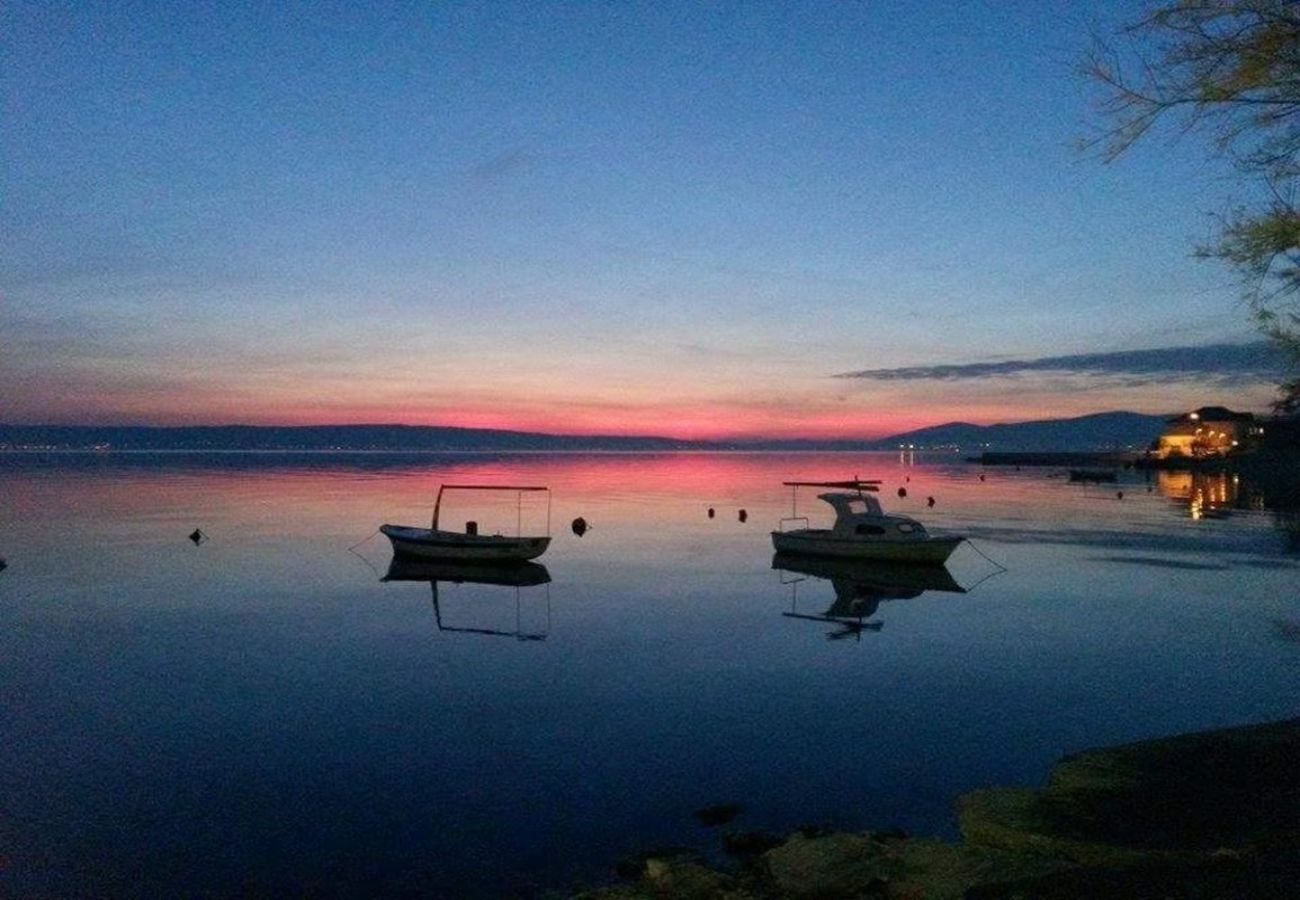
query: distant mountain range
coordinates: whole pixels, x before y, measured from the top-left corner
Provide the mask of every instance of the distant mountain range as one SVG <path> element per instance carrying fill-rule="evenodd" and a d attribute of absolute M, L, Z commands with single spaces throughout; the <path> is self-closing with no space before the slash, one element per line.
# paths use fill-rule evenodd
<path fill-rule="evenodd" d="M 1169 416 L 1147 415 L 1129 412 L 1106 412 L 1077 417 L 985 426 L 956 422 L 920 429 L 895 436 L 883 442 L 895 448 L 900 444 L 914 444 L 918 447 L 956 446 L 966 450 L 984 449 L 1044 452 L 1145 449 L 1158 437 L 1167 424 Z"/>
<path fill-rule="evenodd" d="M 13 425 L 0 424 L 0 449 L 247 451 L 406 451 L 410 452 L 517 451 L 640 451 L 723 450 L 862 451 L 896 449 L 901 445 L 913 445 L 916 449 L 1005 450 L 1049 452 L 1146 448 L 1164 428 L 1166 417 L 1123 412 L 1108 412 L 1079 417 L 985 426 L 956 422 L 924 428 L 877 440 L 780 439 L 736 441 L 699 441 L 650 436 L 588 436 L 434 426 L 380 425 L 260 426 L 241 425 L 172 427 Z"/>

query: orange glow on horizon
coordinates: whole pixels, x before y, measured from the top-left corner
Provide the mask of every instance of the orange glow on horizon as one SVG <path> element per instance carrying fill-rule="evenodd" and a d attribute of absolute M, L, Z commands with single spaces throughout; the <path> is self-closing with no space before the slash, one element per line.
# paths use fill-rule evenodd
<path fill-rule="evenodd" d="M 610 410 L 511 411 L 463 410 L 417 414 L 389 409 L 351 409 L 286 413 L 272 409 L 253 414 L 234 410 L 182 415 L 114 416 L 100 424 L 134 424 L 168 426 L 239 424 L 261 426 L 395 425 L 451 427 L 540 433 L 556 435 L 658 437 L 682 440 L 735 441 L 771 439 L 871 440 L 956 420 L 973 412 L 969 408 L 952 412 L 946 417 L 931 410 L 836 413 L 821 411 L 774 411 L 687 406 L 620 411 Z M 68 424 L 87 424 L 84 418 Z M 989 422 L 1002 420 L 992 413 Z"/>
<path fill-rule="evenodd" d="M 983 425 L 1067 418 L 1111 409 L 1161 414 L 1203 398 L 1203 385 L 1175 383 L 1159 394 L 1144 388 L 1069 389 L 1040 383 L 927 383 L 892 385 L 832 383 L 820 378 L 698 384 L 659 383 L 657 394 L 643 383 L 582 386 L 542 383 L 515 386 L 450 384 L 438 391 L 403 381 L 390 384 L 372 381 L 355 384 L 302 380 L 251 383 L 236 379 L 160 385 L 142 392 L 135 385 L 104 383 L 88 410 L 85 392 L 59 389 L 27 397 L 26 407 L 11 412 L 10 424 L 199 426 L 232 424 L 297 426 L 385 424 L 479 428 L 578 436 L 637 436 L 726 442 L 768 439 L 877 440 L 913 430 L 955 422 Z M 1273 388 L 1266 386 L 1234 403 L 1247 408 L 1265 406 Z"/>

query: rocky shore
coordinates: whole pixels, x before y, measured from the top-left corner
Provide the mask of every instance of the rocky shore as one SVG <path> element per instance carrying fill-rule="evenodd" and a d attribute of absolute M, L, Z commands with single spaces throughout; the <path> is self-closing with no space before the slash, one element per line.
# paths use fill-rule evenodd
<path fill-rule="evenodd" d="M 724 833 L 724 843 L 737 861 L 732 868 L 713 867 L 688 850 L 651 852 L 623 866 L 624 884 L 572 895 L 583 900 L 631 900 L 637 898 L 764 900 L 768 898 L 894 898 L 898 900 L 1010 900 L 1022 898 L 1291 898 L 1300 883 L 1300 719 L 1197 733 L 1078 753 L 1058 761 L 1044 787 L 985 788 L 959 797 L 960 843 L 913 838 L 897 832 L 850 833 L 808 829 L 782 837 L 751 833 Z"/>

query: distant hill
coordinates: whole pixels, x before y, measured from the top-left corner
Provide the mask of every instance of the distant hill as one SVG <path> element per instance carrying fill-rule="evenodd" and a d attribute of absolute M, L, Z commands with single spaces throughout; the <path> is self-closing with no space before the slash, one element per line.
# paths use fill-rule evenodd
<path fill-rule="evenodd" d="M 691 441 L 652 436 L 589 436 L 435 426 L 379 425 L 269 426 L 234 425 L 181 427 L 0 425 L 0 448 L 226 451 L 391 451 L 441 452 L 472 451 L 653 451 L 742 449 L 751 450 L 863 451 L 895 449 L 901 444 L 913 444 L 919 449 L 958 447 L 964 451 L 995 450 L 1048 451 L 1083 451 L 1146 447 L 1164 429 L 1165 417 L 1122 412 L 1109 412 L 1075 418 L 983 426 L 957 422 L 920 429 L 877 440 L 823 439 L 778 439 L 731 442 Z"/>
<path fill-rule="evenodd" d="M 929 448 L 953 446 L 966 450 L 1003 450 L 1048 452 L 1144 449 L 1164 430 L 1168 417 L 1127 412 L 1106 412 L 1071 418 L 1033 421 L 985 426 L 956 422 L 906 432 L 878 442 L 882 450 L 908 444 Z"/>
<path fill-rule="evenodd" d="M 434 426 L 380 425 L 259 426 L 242 425 L 163 427 L 127 426 L 33 426 L 0 424 L 0 447 L 43 447 L 70 449 L 246 451 L 324 451 L 329 450 L 382 451 L 637 450 L 641 451 L 691 449 L 699 444 L 661 437 L 557 435 L 517 431 Z"/>

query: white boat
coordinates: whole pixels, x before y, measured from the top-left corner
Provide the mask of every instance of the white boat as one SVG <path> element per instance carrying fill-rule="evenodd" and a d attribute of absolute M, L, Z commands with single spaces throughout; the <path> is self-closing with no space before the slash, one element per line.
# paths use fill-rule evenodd
<path fill-rule="evenodd" d="M 440 486 L 430 528 L 385 524 L 378 530 L 390 539 L 395 554 L 407 558 L 505 563 L 515 563 L 533 559 L 543 554 L 551 541 L 549 534 L 550 504 L 549 489 L 545 487 L 497 485 L 449 485 Z M 521 507 L 523 494 L 527 492 L 547 492 L 547 536 L 479 534 L 476 521 L 467 522 L 465 531 L 461 532 L 439 529 L 439 519 L 443 493 L 449 490 L 499 491 L 516 491 Z"/>
<path fill-rule="evenodd" d="M 841 490 L 819 494 L 818 498 L 831 505 L 836 511 L 836 520 L 830 529 L 807 527 L 808 518 L 795 515 L 781 520 L 779 530 L 771 533 L 774 548 L 779 552 L 853 559 L 880 560 L 915 563 L 942 564 L 965 538 L 961 536 L 932 536 L 921 523 L 909 517 L 884 513 L 877 499 L 869 494 L 878 491 L 880 482 L 855 480 L 838 482 L 783 482 L 797 491 L 797 487 L 827 487 Z M 786 529 L 786 524 L 802 521 L 806 527 Z"/>

